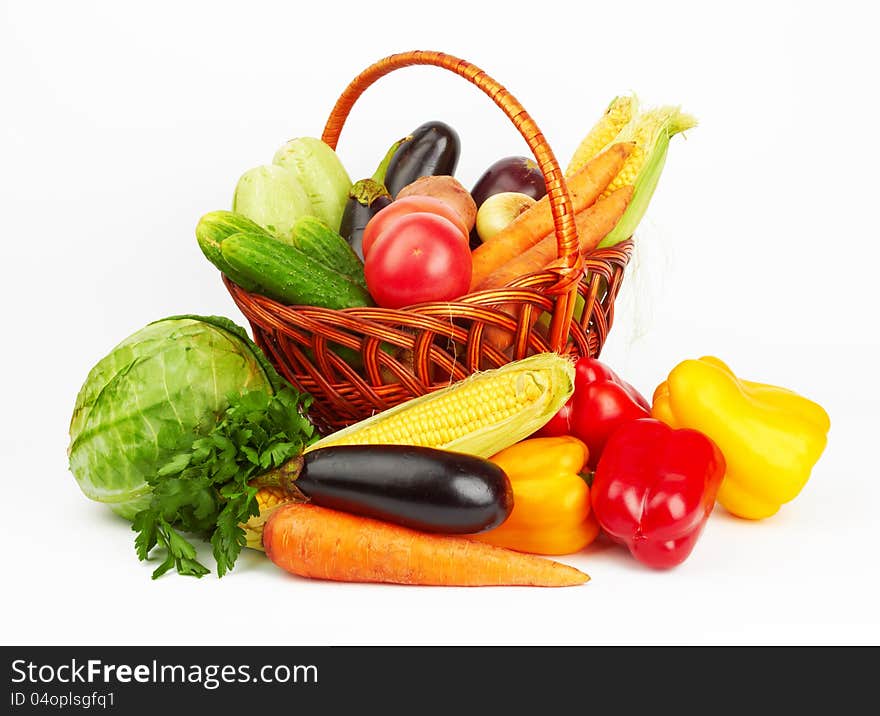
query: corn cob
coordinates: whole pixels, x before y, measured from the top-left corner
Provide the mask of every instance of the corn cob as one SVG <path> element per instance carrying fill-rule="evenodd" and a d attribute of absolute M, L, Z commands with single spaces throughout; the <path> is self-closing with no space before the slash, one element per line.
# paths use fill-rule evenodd
<path fill-rule="evenodd" d="M 573 391 L 573 366 L 570 360 L 553 353 L 544 353 L 510 363 L 500 368 L 477 373 L 464 380 L 434 392 L 409 401 L 328 436 L 311 445 L 308 450 L 334 445 L 357 444 L 403 444 L 433 447 L 488 457 L 533 433 L 545 424 L 564 404 Z"/>
<path fill-rule="evenodd" d="M 626 141 L 633 142 L 635 147 L 618 175 L 608 186 L 602 196 L 606 196 L 622 186 L 635 184 L 641 172 L 662 143 L 664 151 L 670 136 L 696 126 L 696 121 L 692 116 L 682 113 L 679 108 L 667 106 L 650 110 L 639 115 L 622 129 L 615 141 Z"/>
<path fill-rule="evenodd" d="M 283 505 L 292 501 L 290 497 L 282 488 L 264 487 L 257 491 L 256 498 L 259 509 L 259 514 L 251 517 L 244 523 L 240 525 L 244 531 L 247 547 L 254 549 L 263 550 L 262 541 L 262 534 L 265 523 L 274 510 Z"/>
<path fill-rule="evenodd" d="M 614 141 L 627 141 L 635 143 L 635 147 L 618 175 L 605 190 L 604 196 L 623 186 L 634 185 L 633 198 L 616 226 L 600 243 L 600 247 L 611 246 L 630 237 L 640 221 L 651 199 L 664 166 L 670 137 L 696 126 L 696 118 L 684 113 L 678 107 L 666 106 L 644 112 L 633 119 L 623 128 Z"/>
<path fill-rule="evenodd" d="M 570 176 L 576 173 L 601 151 L 613 142 L 619 133 L 631 120 L 638 113 L 638 99 L 634 94 L 629 96 L 618 96 L 611 101 L 602 117 L 593 127 L 577 148 L 566 170 L 566 176 Z"/>

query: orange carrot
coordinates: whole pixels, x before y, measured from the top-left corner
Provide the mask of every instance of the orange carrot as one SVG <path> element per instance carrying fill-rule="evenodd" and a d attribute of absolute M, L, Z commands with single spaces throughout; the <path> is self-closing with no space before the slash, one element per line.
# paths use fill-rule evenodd
<path fill-rule="evenodd" d="M 624 186 L 613 192 L 607 197 L 578 213 L 575 217 L 578 232 L 579 248 L 582 254 L 594 249 L 603 238 L 614 228 L 626 209 L 633 193 L 633 186 Z M 482 290 L 501 287 L 518 277 L 540 271 L 557 259 L 557 239 L 555 233 L 550 233 L 531 247 L 498 268 L 472 290 Z"/>
<path fill-rule="evenodd" d="M 507 227 L 490 240 L 477 248 L 472 254 L 472 273 L 471 290 L 480 285 L 491 273 L 528 249 L 555 230 L 548 196 L 545 196 L 532 207 L 520 215 Z M 579 213 L 594 203 L 620 171 L 636 145 L 630 143 L 619 143 L 613 145 L 589 162 L 580 170 L 566 180 L 575 214 Z"/>
<path fill-rule="evenodd" d="M 589 576 L 572 567 L 546 559 L 472 541 L 466 538 L 428 534 L 374 520 L 307 504 L 291 504 L 278 508 L 270 517 L 263 531 L 263 543 L 267 556 L 279 567 L 298 576 L 348 582 L 380 582 L 417 585 L 454 586 L 487 586 L 520 585 L 556 587 L 579 585 L 589 580 Z"/>
<path fill-rule="evenodd" d="M 633 186 L 624 186 L 582 211 L 575 217 L 578 233 L 580 252 L 584 254 L 594 249 L 599 243 L 615 226 L 625 211 L 633 194 Z M 557 259 L 557 242 L 555 233 L 551 233 L 531 248 L 499 268 L 489 276 L 474 290 L 483 290 L 503 287 L 518 277 L 544 270 Z M 484 338 L 491 346 L 503 351 L 513 342 L 514 333 L 490 325 L 485 329 Z M 505 304 L 499 308 L 515 318 L 518 314 L 515 304 Z M 539 314 L 533 311 L 532 322 L 536 321 Z"/>

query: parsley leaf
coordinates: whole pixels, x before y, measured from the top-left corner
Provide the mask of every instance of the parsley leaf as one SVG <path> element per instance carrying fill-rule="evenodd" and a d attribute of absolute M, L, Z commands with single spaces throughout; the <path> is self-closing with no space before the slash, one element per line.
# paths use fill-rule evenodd
<path fill-rule="evenodd" d="M 259 513 L 256 488 L 248 484 L 252 478 L 280 466 L 298 455 L 318 437 L 306 414 L 312 398 L 287 387 L 271 396 L 259 390 L 228 396 L 229 406 L 208 435 L 194 435 L 190 444 L 181 449 L 148 481 L 152 488 L 150 507 L 136 514 L 132 527 L 137 534 L 135 546 L 139 560 L 146 560 L 154 548 L 164 549 L 165 558 L 153 573 L 154 580 L 173 568 L 180 574 L 202 577 L 210 571 L 198 561 L 195 547 L 180 532 L 195 534 L 210 540 L 219 578 L 231 570 L 246 543 L 245 532 L 239 525 Z"/>

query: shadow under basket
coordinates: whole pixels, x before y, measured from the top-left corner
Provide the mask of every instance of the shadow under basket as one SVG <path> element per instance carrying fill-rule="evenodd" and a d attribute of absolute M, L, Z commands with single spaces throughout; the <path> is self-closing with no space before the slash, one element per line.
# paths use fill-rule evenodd
<path fill-rule="evenodd" d="M 247 292 L 224 276 L 224 284 L 251 327 L 254 339 L 277 369 L 291 384 L 315 397 L 309 416 L 324 435 L 398 404 L 465 378 L 476 371 L 497 367 L 535 353 L 555 351 L 575 357 L 599 355 L 613 321 L 615 299 L 633 249 L 631 241 L 581 254 L 567 189 L 555 157 L 534 121 L 506 89 L 472 64 L 439 52 L 415 51 L 389 56 L 366 69 L 344 90 L 330 116 L 321 139 L 334 148 L 353 103 L 373 82 L 392 71 L 411 65 L 431 65 L 452 71 L 482 89 L 511 119 L 529 145 L 545 177 L 556 233 L 559 258 L 550 269 L 521 277 L 507 287 L 468 294 L 454 301 L 426 303 L 398 310 L 373 307 L 336 310 L 311 306 L 287 306 L 268 298 Z"/>

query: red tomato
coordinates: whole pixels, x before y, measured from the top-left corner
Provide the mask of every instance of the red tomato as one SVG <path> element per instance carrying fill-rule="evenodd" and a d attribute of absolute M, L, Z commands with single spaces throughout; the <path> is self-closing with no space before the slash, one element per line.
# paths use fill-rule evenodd
<path fill-rule="evenodd" d="M 424 212 L 439 215 L 451 221 L 460 231 L 464 241 L 469 243 L 469 233 L 457 211 L 446 203 L 433 197 L 413 195 L 396 200 L 381 210 L 371 218 L 364 230 L 362 237 L 362 249 L 364 257 L 366 257 L 373 243 L 383 233 L 384 229 L 398 217 L 409 213 Z"/>
<path fill-rule="evenodd" d="M 459 229 L 450 221 L 435 214 L 419 212 L 402 215 L 387 226 L 366 257 L 365 272 L 368 290 L 378 305 L 388 308 L 398 308 L 422 302 L 453 300 L 466 293 L 470 285 L 472 266 L 468 244 L 462 240 Z"/>

